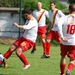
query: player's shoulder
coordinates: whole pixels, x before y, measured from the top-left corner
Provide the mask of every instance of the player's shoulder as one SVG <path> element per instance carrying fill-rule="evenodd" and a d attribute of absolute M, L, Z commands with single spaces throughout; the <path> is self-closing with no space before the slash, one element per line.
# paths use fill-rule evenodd
<path fill-rule="evenodd" d="M 72 16 L 69 14 L 64 17 L 66 18 L 70 18 Z"/>
<path fill-rule="evenodd" d="M 32 20 L 36 22 L 38 21 L 33 17 L 33 19 Z"/>
<path fill-rule="evenodd" d="M 62 11 L 58 9 L 58 13 L 64 13 Z"/>

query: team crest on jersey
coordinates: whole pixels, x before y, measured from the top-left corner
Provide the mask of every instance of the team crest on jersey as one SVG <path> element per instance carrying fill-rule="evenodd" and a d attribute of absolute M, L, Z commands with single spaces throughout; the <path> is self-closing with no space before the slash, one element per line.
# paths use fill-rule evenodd
<path fill-rule="evenodd" d="M 71 18 L 70 23 L 74 23 L 74 20 L 72 19 Z"/>

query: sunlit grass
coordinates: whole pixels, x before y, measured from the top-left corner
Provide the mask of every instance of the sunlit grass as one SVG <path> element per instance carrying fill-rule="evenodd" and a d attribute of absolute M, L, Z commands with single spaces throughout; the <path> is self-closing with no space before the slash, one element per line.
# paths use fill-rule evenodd
<path fill-rule="evenodd" d="M 42 46 L 37 46 L 37 49 L 34 54 L 31 54 L 30 52 L 31 50 L 28 51 L 24 53 L 27 58 L 27 59 L 29 62 L 31 66 L 29 69 L 25 70 L 22 69 L 23 65 L 22 63 L 16 55 L 15 52 L 13 53 L 11 57 L 7 60 L 8 62 L 8 67 L 6 70 L 3 66 L 1 67 L 0 68 L 0 75 L 59 75 L 59 71 L 60 73 L 59 69 L 60 55 L 60 50 L 59 46 L 51 46 L 51 57 L 47 59 L 41 59 L 41 55 L 43 54 L 43 50 Z M 0 51 L 3 55 L 7 50 L 8 48 L 9 50 L 10 45 L 1 45 L 0 43 Z M 75 68 L 72 73 L 72 75 L 75 75 L 75 70 L 74 72 Z M 67 62 L 68 64 L 68 60 L 67 58 Z"/>

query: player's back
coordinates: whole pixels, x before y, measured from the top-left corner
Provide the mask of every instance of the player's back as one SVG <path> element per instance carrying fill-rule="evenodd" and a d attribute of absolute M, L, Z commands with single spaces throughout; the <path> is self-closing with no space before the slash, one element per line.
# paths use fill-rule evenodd
<path fill-rule="evenodd" d="M 65 23 L 64 21 L 63 31 L 63 35 L 68 39 L 68 42 L 63 42 L 66 44 L 67 43 L 69 45 L 75 45 L 75 15 L 69 14 L 71 15 L 67 15 L 64 19 Z"/>

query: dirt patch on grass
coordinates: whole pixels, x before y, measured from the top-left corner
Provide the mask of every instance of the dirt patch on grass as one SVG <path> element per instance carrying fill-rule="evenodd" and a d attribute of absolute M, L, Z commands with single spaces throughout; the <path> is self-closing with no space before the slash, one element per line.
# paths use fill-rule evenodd
<path fill-rule="evenodd" d="M 18 38 L 11 38 L 7 37 L 9 38 L 0 38 L 0 44 L 11 44 Z"/>

